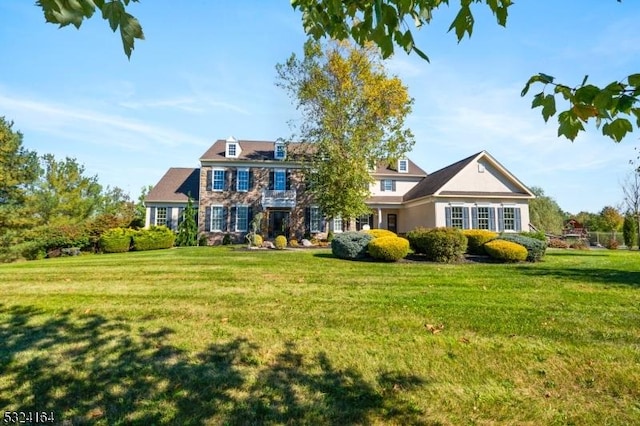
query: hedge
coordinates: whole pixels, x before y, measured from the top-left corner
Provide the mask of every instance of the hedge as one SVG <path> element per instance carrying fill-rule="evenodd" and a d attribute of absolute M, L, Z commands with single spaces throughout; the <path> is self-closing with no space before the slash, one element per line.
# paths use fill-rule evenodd
<path fill-rule="evenodd" d="M 368 245 L 374 238 L 368 234 L 360 232 L 346 232 L 342 233 L 336 233 L 331 243 L 332 252 L 334 256 L 343 259 L 361 259 L 367 256 Z"/>
<path fill-rule="evenodd" d="M 373 239 L 368 245 L 368 254 L 375 259 L 387 261 L 397 261 L 407 256 L 409 249 L 409 242 L 407 239 L 395 236 L 384 236 Z"/>
<path fill-rule="evenodd" d="M 370 235 L 375 238 L 386 237 L 397 237 L 397 234 L 391 231 L 384 229 L 368 229 L 370 230 L 360 231 L 362 232 Z"/>
<path fill-rule="evenodd" d="M 463 233 L 457 228 L 437 228 L 429 229 L 420 227 L 408 232 L 407 237 L 414 252 L 420 254 L 424 254 L 428 260 L 445 263 L 456 262 L 462 258 L 467 248 L 467 239 Z"/>
<path fill-rule="evenodd" d="M 504 240 L 497 239 L 487 242 L 484 246 L 484 248 L 491 257 L 495 259 L 507 262 L 519 262 L 527 260 L 528 253 L 527 249 L 523 246 L 517 243 Z"/>
<path fill-rule="evenodd" d="M 514 242 L 523 246 L 527 249 L 528 253 L 526 260 L 530 262 L 536 262 L 541 260 L 544 256 L 547 246 L 546 240 L 544 241 L 516 234 L 504 233 L 499 236 L 499 239 L 507 241 Z"/>
<path fill-rule="evenodd" d="M 106 231 L 99 237 L 99 246 L 103 253 L 120 253 L 130 251 L 132 240 L 132 231 L 127 229 L 119 228 L 114 228 Z"/>
<path fill-rule="evenodd" d="M 487 254 L 483 246 L 486 243 L 497 238 L 498 234 L 495 232 L 489 230 L 472 229 L 468 230 L 464 230 L 463 233 L 467 239 L 467 253 L 471 254 L 480 255 Z"/>
<path fill-rule="evenodd" d="M 133 243 L 133 249 L 137 251 L 141 251 L 161 249 L 171 248 L 174 244 L 176 236 L 174 232 L 165 226 L 151 226 L 150 228 L 137 231 L 132 235 Z"/>

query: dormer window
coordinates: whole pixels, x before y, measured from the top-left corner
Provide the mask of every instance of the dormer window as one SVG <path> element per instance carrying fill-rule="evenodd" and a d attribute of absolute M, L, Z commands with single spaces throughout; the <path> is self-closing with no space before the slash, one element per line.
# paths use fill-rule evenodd
<path fill-rule="evenodd" d="M 274 154 L 274 158 L 280 160 L 284 160 L 286 157 L 286 148 L 284 143 L 280 142 L 276 142 L 275 147 Z"/>
<path fill-rule="evenodd" d="M 231 137 L 226 140 L 226 148 L 225 157 L 230 158 L 238 158 L 240 154 L 241 150 L 238 142 L 235 138 Z"/>
<path fill-rule="evenodd" d="M 408 160 L 406 159 L 402 159 L 398 161 L 398 172 L 401 173 L 408 173 Z"/>

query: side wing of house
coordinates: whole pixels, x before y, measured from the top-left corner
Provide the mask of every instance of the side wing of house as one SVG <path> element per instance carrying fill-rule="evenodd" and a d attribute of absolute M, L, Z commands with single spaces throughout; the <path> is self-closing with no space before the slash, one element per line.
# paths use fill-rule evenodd
<path fill-rule="evenodd" d="M 501 232 L 529 231 L 529 210 L 528 201 L 536 196 L 518 179 L 489 154 L 483 151 L 445 168 L 433 173 L 406 195 L 404 200 L 406 228 L 401 231 L 405 232 L 418 226 L 433 227 L 454 227 L 464 229 L 486 229 Z"/>
<path fill-rule="evenodd" d="M 199 196 L 199 184 L 200 170 L 192 168 L 170 168 L 148 194 L 145 200 L 146 214 L 145 223 L 145 227 L 154 226 L 165 226 L 177 232 L 179 225 L 183 218 L 183 213 L 188 203 L 189 197 L 192 197 L 194 209 L 197 209 Z"/>

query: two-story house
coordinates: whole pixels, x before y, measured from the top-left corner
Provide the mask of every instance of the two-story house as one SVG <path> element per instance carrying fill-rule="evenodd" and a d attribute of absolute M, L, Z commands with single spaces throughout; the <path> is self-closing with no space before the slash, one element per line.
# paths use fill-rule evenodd
<path fill-rule="evenodd" d="M 230 138 L 216 141 L 200 158 L 201 168 L 171 168 L 146 197 L 147 225 L 165 225 L 177 230 L 189 193 L 197 206 L 199 231 L 206 234 L 211 244 L 219 243 L 227 233 L 236 241 L 242 241 L 255 214 L 262 212 L 261 234 L 269 239 L 281 234 L 298 238 L 328 231 L 341 232 L 346 229 L 383 228 L 399 233 L 405 233 L 418 226 L 431 227 L 448 226 L 466 229 L 485 229 L 516 232 L 528 228 L 529 220 L 528 200 L 534 198 L 533 193 L 513 175 L 485 151 L 478 153 L 428 175 L 409 158 L 401 159 L 394 165 L 380 164 L 371 169 L 373 181 L 366 204 L 371 208 L 370 214 L 347 221 L 342 218 L 325 218 L 306 188 L 302 171 L 305 166 L 304 156 L 296 154 L 301 145 L 278 142 L 237 140 Z"/>

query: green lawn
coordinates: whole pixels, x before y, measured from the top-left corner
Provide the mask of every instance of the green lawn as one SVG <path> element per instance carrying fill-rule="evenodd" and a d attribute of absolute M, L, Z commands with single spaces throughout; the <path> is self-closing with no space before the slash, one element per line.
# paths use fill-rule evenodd
<path fill-rule="evenodd" d="M 388 264 L 336 260 L 326 250 L 249 252 L 225 247 L 205 247 L 112 255 L 97 255 L 0 265 L 0 409 L 54 412 L 56 423 L 77 424 L 338 424 L 395 424 L 456 425 L 471 424 L 592 425 L 640 424 L 640 252 L 604 251 L 549 251 L 543 263 L 508 265 L 481 263 L 446 265 L 421 262 Z"/>

